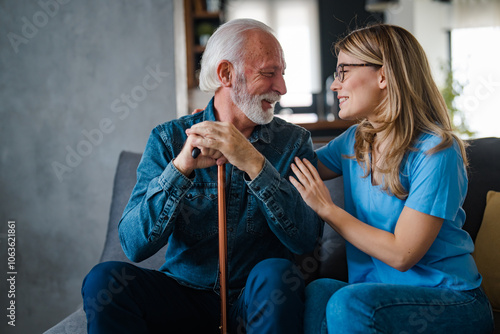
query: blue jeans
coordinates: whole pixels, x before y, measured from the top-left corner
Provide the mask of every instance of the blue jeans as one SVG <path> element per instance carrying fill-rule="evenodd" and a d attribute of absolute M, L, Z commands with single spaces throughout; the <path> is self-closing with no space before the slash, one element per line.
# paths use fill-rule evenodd
<path fill-rule="evenodd" d="M 83 281 L 82 293 L 87 320 L 88 333 L 219 333 L 220 315 L 220 297 L 216 292 L 212 291 L 194 289 L 183 285 L 159 271 L 140 268 L 126 262 L 107 262 L 96 265 Z M 228 306 L 228 321 L 229 333 L 302 333 L 304 305 L 304 285 L 301 275 L 290 261 L 276 258 L 262 261 L 255 266 L 248 277 L 246 286 L 238 298 Z"/>
<path fill-rule="evenodd" d="M 396 333 L 400 334 L 417 333 L 492 333 L 494 325 L 491 307 L 487 298 L 481 288 L 469 291 L 456 291 L 451 289 L 422 287 L 376 283 L 365 283 L 351 284 L 331 279 L 319 279 L 312 282 L 306 287 L 305 325 L 305 334 L 327 333 L 331 334 L 336 333 Z"/>

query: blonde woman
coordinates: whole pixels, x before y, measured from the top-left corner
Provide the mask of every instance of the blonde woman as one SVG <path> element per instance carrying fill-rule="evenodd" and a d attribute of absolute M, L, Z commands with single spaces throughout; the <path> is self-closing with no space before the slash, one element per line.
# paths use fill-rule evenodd
<path fill-rule="evenodd" d="M 466 157 L 464 143 L 453 134 L 445 103 L 432 77 L 426 56 L 418 41 L 408 31 L 396 26 L 380 24 L 351 32 L 334 46 L 339 62 L 331 89 L 338 94 L 341 119 L 361 121 L 318 151 L 318 170 L 306 159 L 296 159 L 292 167 L 296 177 L 289 178 L 308 205 L 346 240 L 349 283 L 328 279 L 315 280 L 306 289 L 305 333 L 374 333 L 488 333 L 494 329 L 490 303 L 480 287 L 481 277 L 472 258 L 473 240 L 462 228 L 465 218 L 462 206 L 467 190 Z M 334 204 L 323 181 L 342 175 L 344 184 L 345 211 Z"/>

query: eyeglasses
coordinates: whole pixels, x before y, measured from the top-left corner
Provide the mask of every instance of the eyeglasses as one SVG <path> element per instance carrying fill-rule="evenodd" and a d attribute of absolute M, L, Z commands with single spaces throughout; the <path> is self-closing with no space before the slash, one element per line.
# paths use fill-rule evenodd
<path fill-rule="evenodd" d="M 334 80 L 337 79 L 342 83 L 343 82 L 345 78 L 344 76 L 345 72 L 344 67 L 347 66 L 352 66 L 363 67 L 372 66 L 376 67 L 381 65 L 372 64 L 368 63 L 365 63 L 361 64 L 341 64 L 337 66 L 336 71 L 333 75 L 334 75 Z"/>

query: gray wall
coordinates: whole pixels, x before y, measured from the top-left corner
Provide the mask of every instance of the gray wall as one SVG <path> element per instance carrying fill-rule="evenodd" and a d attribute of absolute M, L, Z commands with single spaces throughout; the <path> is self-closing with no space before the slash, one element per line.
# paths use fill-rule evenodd
<path fill-rule="evenodd" d="M 89 0 L 0 0 L 0 265 L 0 333 L 41 333 L 75 310 L 81 303 L 80 290 L 82 279 L 98 260 L 103 246 L 111 196 L 113 177 L 120 150 L 142 152 L 152 127 L 176 116 L 173 16 L 173 0 L 111 1 Z M 9 220 L 15 220 L 16 253 L 15 258 L 15 298 L 8 298 L 7 273 L 7 226 Z M 7 326 L 7 308 L 11 299 L 16 301 L 16 327 Z"/>

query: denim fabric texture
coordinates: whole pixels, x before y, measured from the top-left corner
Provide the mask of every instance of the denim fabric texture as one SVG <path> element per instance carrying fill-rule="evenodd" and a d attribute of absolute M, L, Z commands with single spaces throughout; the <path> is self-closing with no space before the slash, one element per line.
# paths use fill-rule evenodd
<path fill-rule="evenodd" d="M 462 291 L 445 288 L 411 286 L 400 284 L 368 283 L 357 283 L 351 284 L 331 279 L 319 279 L 309 284 L 306 288 L 306 300 L 304 324 L 305 334 L 362 333 L 393 333 L 398 334 L 421 333 L 493 333 L 493 314 L 488 300 L 481 287 L 466 291 Z"/>
<path fill-rule="evenodd" d="M 101 263 L 95 266 L 85 278 L 82 288 L 84 307 L 88 320 L 87 327 L 88 333 L 165 333 L 188 334 L 196 333 L 215 334 L 220 333 L 220 297 L 213 291 L 193 289 L 186 287 L 159 271 L 141 268 L 129 263 L 112 261 Z M 262 261 L 253 268 L 248 277 L 246 287 L 237 300 L 228 306 L 228 332 L 235 334 L 260 334 L 264 333 L 283 334 L 301 334 L 303 327 L 304 301 L 304 286 L 300 273 L 291 261 L 283 259 L 267 259 Z"/>
<path fill-rule="evenodd" d="M 187 137 L 185 130 L 197 123 L 205 121 L 216 121 L 212 99 L 204 111 L 159 125 L 152 131 L 137 171 L 137 182 L 119 225 L 120 240 L 126 255 L 133 261 L 140 261 L 152 255 L 168 242 L 164 265 L 159 269 L 183 285 L 202 290 L 219 290 L 218 273 L 217 190 L 217 166 L 196 170 L 189 178 L 179 172 L 171 162 L 180 152 Z M 301 254 L 312 251 L 323 230 L 323 223 L 315 213 L 303 202 L 298 192 L 287 179 L 292 173 L 290 166 L 295 157 L 306 158 L 316 165 L 317 157 L 313 149 L 309 131 L 275 117 L 270 124 L 256 126 L 249 140 L 266 159 L 263 169 L 255 179 L 250 180 L 244 172 L 229 164 L 226 165 L 226 187 L 228 252 L 229 294 L 230 301 L 237 298 L 244 286 L 249 273 L 256 264 L 267 258 L 278 258 L 293 259 L 293 254 Z"/>

